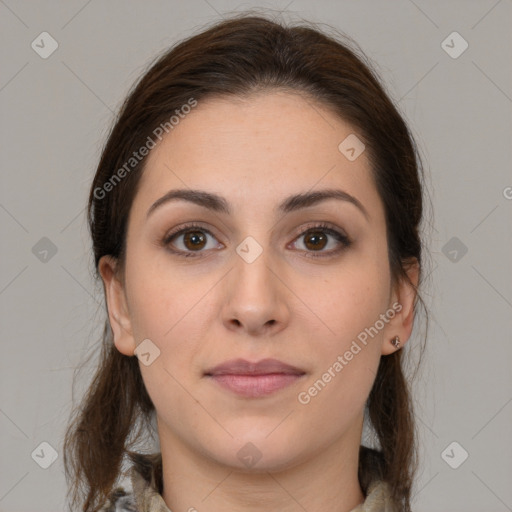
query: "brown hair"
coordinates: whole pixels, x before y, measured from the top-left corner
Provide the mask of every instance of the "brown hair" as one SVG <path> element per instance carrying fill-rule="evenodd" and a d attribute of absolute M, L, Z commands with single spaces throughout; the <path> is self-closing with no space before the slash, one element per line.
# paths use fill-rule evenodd
<path fill-rule="evenodd" d="M 328 35 L 309 22 L 289 27 L 252 12 L 231 17 L 174 46 L 157 59 L 130 92 L 108 137 L 91 187 L 88 205 L 88 220 L 93 243 L 96 277 L 100 258 L 106 254 L 117 258 L 122 272 L 126 246 L 126 231 L 130 210 L 145 163 L 143 158 L 119 180 L 112 182 L 114 172 L 126 165 L 135 151 L 145 145 L 156 129 L 192 98 L 199 102 L 203 99 L 224 96 L 246 97 L 253 92 L 276 89 L 297 92 L 327 107 L 354 127 L 366 146 L 375 182 L 385 208 L 389 261 L 393 282 L 405 279 L 413 286 L 406 273 L 407 265 L 415 260 L 420 264 L 420 283 L 423 277 L 422 244 L 419 229 L 423 211 L 421 162 L 412 136 L 403 119 L 381 85 L 367 58 L 348 37 Z M 134 455 L 128 448 L 151 430 L 150 422 L 154 407 L 142 381 L 137 358 L 124 356 L 114 346 L 108 318 L 105 322 L 99 365 L 80 407 L 74 410 L 64 441 L 64 460 L 67 478 L 72 482 L 73 510 L 79 504 L 84 512 L 96 511 L 105 500 L 116 482 L 124 455 Z M 378 449 L 361 446 L 358 475 L 363 493 L 375 477 L 389 482 L 397 511 L 410 512 L 411 489 L 417 466 L 417 451 L 412 399 L 402 366 L 403 349 L 381 358 L 377 375 L 367 402 L 366 412 L 379 445 Z M 418 294 L 415 303 L 415 316 L 418 302 L 425 306 Z"/>

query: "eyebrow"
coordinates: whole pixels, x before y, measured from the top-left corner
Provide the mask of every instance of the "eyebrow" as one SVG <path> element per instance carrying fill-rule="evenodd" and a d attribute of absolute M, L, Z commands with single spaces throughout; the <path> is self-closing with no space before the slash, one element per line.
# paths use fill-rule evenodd
<path fill-rule="evenodd" d="M 363 213 L 367 220 L 369 220 L 369 214 L 359 200 L 350 194 L 340 189 L 324 189 L 313 192 L 309 192 L 293 195 L 287 198 L 277 207 L 277 211 L 281 213 L 288 213 L 312 206 L 329 199 L 334 199 L 344 201 L 354 205 Z M 157 209 L 163 205 L 172 201 L 181 200 L 187 201 L 218 213 L 230 214 L 231 212 L 229 205 L 226 199 L 216 194 L 200 190 L 188 189 L 176 189 L 168 192 L 152 204 L 148 210 L 146 217 L 147 218 Z"/>

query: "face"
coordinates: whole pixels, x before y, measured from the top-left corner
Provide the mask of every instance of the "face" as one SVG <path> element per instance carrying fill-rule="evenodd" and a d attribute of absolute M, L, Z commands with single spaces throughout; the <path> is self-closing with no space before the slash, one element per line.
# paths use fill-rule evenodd
<path fill-rule="evenodd" d="M 249 469 L 256 458 L 258 471 L 288 468 L 349 439 L 359 447 L 364 406 L 376 375 L 380 357 L 394 351 L 389 339 L 398 334 L 403 342 L 410 336 L 412 295 L 404 288 L 391 286 L 383 205 L 375 187 L 365 151 L 352 162 L 337 147 L 355 129 L 321 106 L 296 94 L 272 91 L 243 99 L 213 99 L 202 102 L 150 152 L 129 219 L 124 279 L 118 281 L 112 271 L 116 262 L 105 256 L 100 263 L 116 347 L 128 356 L 145 340 L 139 364 L 145 385 L 156 409 L 160 444 L 233 467 Z M 178 190 L 216 195 L 174 198 L 160 201 L 167 193 Z M 323 191 L 338 191 L 337 197 L 310 196 Z"/>

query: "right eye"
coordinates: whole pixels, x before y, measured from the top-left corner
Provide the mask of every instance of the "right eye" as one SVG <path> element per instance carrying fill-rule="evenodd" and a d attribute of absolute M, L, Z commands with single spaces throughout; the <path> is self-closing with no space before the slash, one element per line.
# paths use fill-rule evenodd
<path fill-rule="evenodd" d="M 200 225 L 190 224 L 179 228 L 167 234 L 161 244 L 165 246 L 172 252 L 180 256 L 189 257 L 195 257 L 200 256 L 207 250 L 217 248 L 213 242 L 208 248 L 208 237 L 216 238 L 211 232 Z"/>

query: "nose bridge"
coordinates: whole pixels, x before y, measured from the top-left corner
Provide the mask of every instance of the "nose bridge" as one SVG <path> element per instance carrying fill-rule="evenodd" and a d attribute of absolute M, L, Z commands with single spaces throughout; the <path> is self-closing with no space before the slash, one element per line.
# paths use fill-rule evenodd
<path fill-rule="evenodd" d="M 270 278 L 272 274 L 270 267 L 270 249 L 266 242 L 261 244 L 252 236 L 248 236 L 235 248 L 234 262 L 235 266 L 233 278 L 237 294 L 254 296 L 257 301 L 256 295 L 265 296 L 269 296 L 273 295 L 273 284 Z"/>
<path fill-rule="evenodd" d="M 233 260 L 234 267 L 230 275 L 227 289 L 226 306 L 223 313 L 223 320 L 230 329 L 235 325 L 253 332 L 257 332 L 271 325 L 282 324 L 286 321 L 287 308 L 284 302 L 282 286 L 274 274 L 276 272 L 275 265 L 271 260 L 271 251 L 267 242 L 259 243 L 255 237 L 247 236 L 235 249 Z"/>

